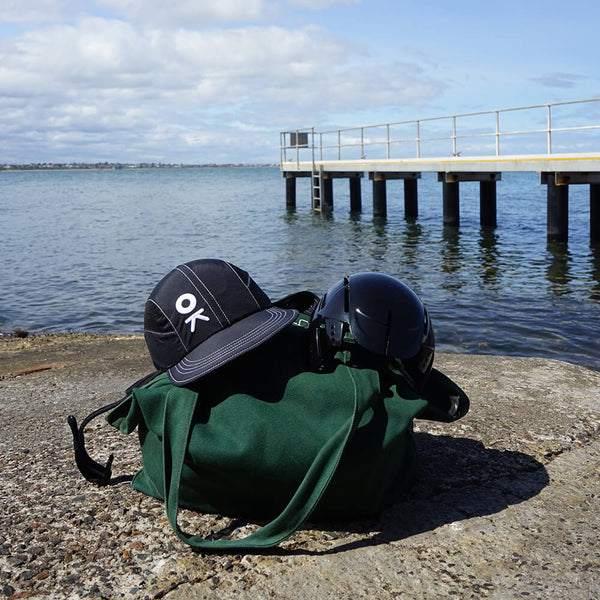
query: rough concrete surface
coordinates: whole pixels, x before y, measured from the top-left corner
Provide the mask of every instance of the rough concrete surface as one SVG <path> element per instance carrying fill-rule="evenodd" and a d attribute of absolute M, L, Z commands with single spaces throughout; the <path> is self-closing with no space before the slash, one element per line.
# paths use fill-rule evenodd
<path fill-rule="evenodd" d="M 127 480 L 141 465 L 136 435 L 124 436 L 97 418 L 86 431 L 90 455 L 101 461 L 114 452 L 113 475 L 118 483 L 100 489 L 84 480 L 75 468 L 66 416 L 72 412 L 80 419 L 95 408 L 119 398 L 126 387 L 152 369 L 141 337 L 69 335 L 0 339 L 0 480 L 0 598 L 38 598 L 297 599 L 492 598 L 600 598 L 600 390 L 600 374 L 565 362 L 538 359 L 445 354 L 436 357 L 436 367 L 456 381 L 471 398 L 471 412 L 455 425 L 416 421 L 417 440 L 422 458 L 422 478 L 403 500 L 368 522 L 309 523 L 277 549 L 256 555 L 197 554 L 178 540 L 169 527 L 162 504 L 131 489 Z M 179 522 L 200 534 L 241 535 L 256 524 L 184 511 Z"/>

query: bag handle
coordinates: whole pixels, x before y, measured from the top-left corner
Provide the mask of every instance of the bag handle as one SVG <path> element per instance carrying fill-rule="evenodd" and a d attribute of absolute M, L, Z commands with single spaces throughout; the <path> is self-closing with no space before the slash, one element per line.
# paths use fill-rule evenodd
<path fill-rule="evenodd" d="M 177 517 L 179 506 L 179 489 L 182 471 L 198 394 L 190 390 L 185 394 L 180 394 L 184 388 L 179 389 L 176 399 L 167 397 L 163 441 L 165 501 L 167 516 L 173 529 L 180 539 L 198 549 L 217 551 L 222 550 L 257 549 L 272 547 L 283 541 L 296 531 L 310 515 L 325 491 L 335 472 L 348 442 L 352 437 L 364 413 L 370 405 L 371 395 L 360 389 L 348 366 L 342 365 L 351 380 L 354 393 L 354 406 L 352 414 L 331 438 L 321 448 L 289 503 L 275 519 L 242 539 L 210 540 L 183 532 L 178 526 Z"/>

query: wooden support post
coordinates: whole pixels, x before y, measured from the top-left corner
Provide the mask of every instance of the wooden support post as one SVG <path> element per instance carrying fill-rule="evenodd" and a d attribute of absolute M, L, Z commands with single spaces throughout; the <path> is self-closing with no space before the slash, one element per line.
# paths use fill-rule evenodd
<path fill-rule="evenodd" d="M 417 178 L 408 178 L 404 180 L 404 196 L 405 218 L 410 219 L 417 218 L 418 216 L 417 182 Z"/>
<path fill-rule="evenodd" d="M 373 216 L 381 216 L 385 217 L 387 214 L 387 207 L 386 184 L 385 176 L 379 173 L 374 173 L 373 178 Z"/>
<path fill-rule="evenodd" d="M 600 184 L 596 183 L 592 183 L 590 186 L 590 244 L 594 246 L 600 246 Z"/>
<path fill-rule="evenodd" d="M 361 180 L 359 176 L 352 176 L 349 178 L 350 198 L 350 210 L 354 212 L 360 212 L 362 208 L 361 187 Z"/>
<path fill-rule="evenodd" d="M 556 185 L 554 174 L 552 173 L 547 176 L 547 241 L 562 241 L 566 242 L 568 239 L 568 185 Z"/>
<path fill-rule="evenodd" d="M 291 209 L 296 209 L 296 177 L 289 173 L 285 173 L 286 185 L 286 208 Z"/>
<path fill-rule="evenodd" d="M 445 181 L 443 183 L 443 224 L 446 226 L 458 227 L 460 223 L 459 200 L 459 185 L 458 181 L 453 182 Z"/>
<path fill-rule="evenodd" d="M 497 225 L 497 205 L 496 180 L 490 181 L 480 181 L 480 223 L 481 227 L 486 227 L 495 228 Z"/>
<path fill-rule="evenodd" d="M 332 178 L 328 174 L 324 174 L 322 182 L 323 183 L 322 198 L 322 211 L 333 212 L 333 182 Z"/>

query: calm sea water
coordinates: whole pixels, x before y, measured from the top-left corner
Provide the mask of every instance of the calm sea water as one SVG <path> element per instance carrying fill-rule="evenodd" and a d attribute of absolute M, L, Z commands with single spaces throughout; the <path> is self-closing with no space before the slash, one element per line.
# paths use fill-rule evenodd
<path fill-rule="evenodd" d="M 403 216 L 403 182 L 388 182 L 388 218 L 373 218 L 370 181 L 363 180 L 363 213 L 349 214 L 348 180 L 334 181 L 334 214 L 327 216 L 311 212 L 309 180 L 297 180 L 297 210 L 285 209 L 285 183 L 277 168 L 217 168 L 199 169 L 37 172 L 0 172 L 0 212 L 2 227 L 0 242 L 0 333 L 22 328 L 35 333 L 80 331 L 106 333 L 141 333 L 144 302 L 157 281 L 177 264 L 202 257 L 222 257 L 247 270 L 272 299 L 306 288 L 321 294 L 345 274 L 374 270 L 394 275 L 415 289 L 433 317 L 438 350 L 558 358 L 600 370 L 600 249 L 589 247 L 589 187 L 570 186 L 570 229 L 568 245 L 546 243 L 546 190 L 536 174 L 504 174 L 498 185 L 498 228 L 483 232 L 479 226 L 479 188 L 477 183 L 461 183 L 461 228 L 442 227 L 442 188 L 433 174 L 419 180 L 419 219 L 408 223 Z"/>

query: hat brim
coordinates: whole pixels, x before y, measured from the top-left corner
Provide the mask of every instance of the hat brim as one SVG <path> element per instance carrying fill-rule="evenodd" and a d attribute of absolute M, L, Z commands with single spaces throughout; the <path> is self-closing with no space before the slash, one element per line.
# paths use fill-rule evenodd
<path fill-rule="evenodd" d="M 183 386 L 189 384 L 234 359 L 255 348 L 283 329 L 297 318 L 298 311 L 274 306 L 254 313 L 214 334 L 188 353 L 180 362 L 168 369 L 168 374 L 172 382 L 177 386 Z"/>

